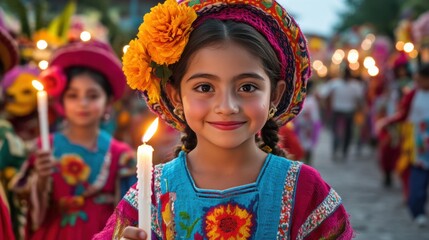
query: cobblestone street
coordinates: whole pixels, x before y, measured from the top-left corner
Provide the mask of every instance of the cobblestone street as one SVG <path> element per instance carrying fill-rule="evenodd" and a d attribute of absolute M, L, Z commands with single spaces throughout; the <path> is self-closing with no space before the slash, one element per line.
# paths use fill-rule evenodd
<path fill-rule="evenodd" d="M 368 148 L 364 148 L 360 157 L 357 157 L 352 146 L 350 150 L 349 158 L 344 162 L 335 162 L 331 161 L 331 139 L 328 131 L 322 131 L 317 148 L 315 150 L 313 161 L 314 167 L 320 171 L 324 179 L 342 196 L 345 206 L 351 217 L 351 221 L 356 233 L 356 239 L 361 240 L 416 240 L 425 239 L 429 240 L 429 226 L 425 228 L 418 228 L 411 220 L 408 210 L 404 204 L 401 193 L 400 183 L 398 179 L 394 179 L 394 186 L 389 189 L 385 189 L 382 185 L 382 178 L 378 168 L 375 153 Z"/>

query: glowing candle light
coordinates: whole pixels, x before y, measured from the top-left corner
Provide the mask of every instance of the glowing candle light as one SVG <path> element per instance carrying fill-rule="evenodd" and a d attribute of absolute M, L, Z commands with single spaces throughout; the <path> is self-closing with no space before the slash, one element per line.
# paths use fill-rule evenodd
<path fill-rule="evenodd" d="M 151 239 L 151 198 L 152 192 L 151 188 L 152 176 L 152 164 L 153 150 L 152 146 L 146 144 L 154 134 L 158 126 L 159 119 L 157 117 L 150 126 L 147 131 L 142 138 L 143 144 L 138 147 L 137 154 L 137 176 L 138 180 L 137 184 L 138 194 L 138 206 L 139 228 L 143 229 L 147 234 L 147 239 Z"/>
<path fill-rule="evenodd" d="M 37 95 L 38 112 L 39 120 L 39 129 L 41 137 L 41 141 L 42 151 L 46 151 L 50 150 L 49 137 L 48 116 L 48 96 L 46 91 L 44 91 L 44 87 L 43 84 L 36 80 L 32 80 L 32 86 L 38 90 Z"/>

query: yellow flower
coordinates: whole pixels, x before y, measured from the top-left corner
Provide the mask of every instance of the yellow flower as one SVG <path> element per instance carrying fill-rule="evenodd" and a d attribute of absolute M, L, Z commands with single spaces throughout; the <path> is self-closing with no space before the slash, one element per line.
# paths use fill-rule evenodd
<path fill-rule="evenodd" d="M 178 61 L 188 41 L 190 32 L 192 31 L 192 24 L 197 17 L 196 13 L 192 8 L 187 6 L 184 4 L 179 5 L 175 0 L 168 0 L 163 4 L 159 4 L 151 9 L 151 12 L 144 16 L 144 21 L 139 28 L 138 38 L 147 46 L 147 49 L 152 61 L 160 65 L 169 65 Z"/>
<path fill-rule="evenodd" d="M 160 87 L 159 80 L 154 82 L 152 79 L 156 77 L 152 75 L 153 68 L 150 65 L 150 57 L 148 54 L 146 49 L 141 41 L 137 39 L 133 39 L 129 44 L 129 48 L 123 57 L 123 70 L 126 76 L 128 85 L 133 89 L 137 89 L 141 91 L 147 90 L 152 93 L 157 92 L 159 97 Z"/>
<path fill-rule="evenodd" d="M 40 40 L 45 40 L 48 44 L 54 46 L 52 47 L 58 46 L 64 43 L 59 37 L 53 34 L 46 29 L 42 29 L 35 32 L 32 37 L 35 44 L 36 42 Z"/>
<path fill-rule="evenodd" d="M 72 154 L 66 154 L 68 155 L 63 155 L 60 162 L 60 167 L 62 174 L 63 177 L 68 184 L 72 185 L 76 185 L 77 183 L 86 181 L 88 178 L 90 173 L 90 169 L 88 165 L 82 160 L 80 156 Z"/>
<path fill-rule="evenodd" d="M 217 206 L 211 209 L 206 213 L 205 218 L 205 223 L 206 237 L 209 239 L 229 240 L 242 239 L 249 239 L 253 232 L 254 228 L 254 220 L 253 214 L 246 209 L 241 207 L 237 204 L 227 203 L 229 204 Z"/>

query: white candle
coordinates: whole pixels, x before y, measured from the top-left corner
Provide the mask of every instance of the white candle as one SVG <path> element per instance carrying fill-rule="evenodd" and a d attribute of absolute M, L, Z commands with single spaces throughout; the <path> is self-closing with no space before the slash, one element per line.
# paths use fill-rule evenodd
<path fill-rule="evenodd" d="M 49 137 L 48 113 L 48 96 L 46 91 L 44 91 L 44 86 L 38 81 L 33 79 L 32 83 L 34 87 L 38 90 L 37 95 L 38 114 L 39 118 L 39 129 L 41 137 L 41 141 L 42 151 L 46 151 L 50 150 Z"/>
<path fill-rule="evenodd" d="M 138 227 L 144 230 L 147 234 L 147 239 L 151 239 L 151 199 L 152 191 L 151 187 L 152 179 L 152 163 L 153 149 L 150 145 L 146 144 L 156 131 L 158 124 L 158 118 L 157 117 L 153 123 L 150 126 L 147 131 L 144 135 L 143 139 L 143 144 L 138 147 L 137 154 L 137 174 L 138 182 L 137 180 L 138 198 L 138 212 L 139 222 Z"/>

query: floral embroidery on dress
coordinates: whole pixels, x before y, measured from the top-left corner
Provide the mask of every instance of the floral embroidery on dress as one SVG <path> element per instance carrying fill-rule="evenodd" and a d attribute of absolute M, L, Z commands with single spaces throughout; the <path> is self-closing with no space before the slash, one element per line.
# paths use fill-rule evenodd
<path fill-rule="evenodd" d="M 84 211 L 80 210 L 84 204 L 86 202 L 85 201 L 84 197 L 80 196 L 69 196 L 67 197 L 62 197 L 59 202 L 60 209 L 62 213 L 62 217 L 61 224 L 62 227 L 69 225 L 74 226 L 78 218 L 80 218 L 85 221 L 89 220 L 87 215 Z"/>
<path fill-rule="evenodd" d="M 293 208 L 294 192 L 296 185 L 297 178 L 300 168 L 303 164 L 300 162 L 292 161 L 287 173 L 283 191 L 279 225 L 277 235 L 277 239 L 289 239 L 290 224 L 292 211 Z"/>
<path fill-rule="evenodd" d="M 62 175 L 65 181 L 70 185 L 74 186 L 87 180 L 91 171 L 89 167 L 79 155 L 73 154 L 66 154 L 61 157 L 60 162 L 60 169 L 62 173 Z"/>
<path fill-rule="evenodd" d="M 241 240 L 250 239 L 254 232 L 256 228 L 255 215 L 252 211 L 247 209 L 243 206 L 237 203 L 233 202 L 217 205 L 208 209 L 203 217 L 203 227 L 204 237 L 208 239 L 230 240 L 241 239 Z"/>
<path fill-rule="evenodd" d="M 198 218 L 192 221 L 191 218 L 191 217 L 187 212 L 183 211 L 179 213 L 180 218 L 184 221 L 180 221 L 179 224 L 181 228 L 181 229 L 186 231 L 186 234 L 185 238 L 190 238 L 194 229 L 196 225 L 200 220 L 202 218 Z"/>
<path fill-rule="evenodd" d="M 175 239 L 175 235 L 176 235 L 175 231 L 174 212 L 174 202 L 176 199 L 176 195 L 175 193 L 167 192 L 161 196 L 161 206 L 162 226 L 162 232 L 165 240 L 171 240 Z"/>
<path fill-rule="evenodd" d="M 299 228 L 297 239 L 303 239 L 322 223 L 326 219 L 340 206 L 342 201 L 340 196 L 331 188 L 329 194 L 324 200 L 307 218 L 304 224 Z"/>

